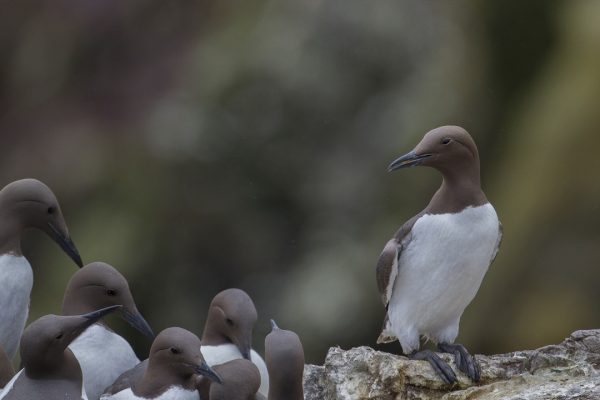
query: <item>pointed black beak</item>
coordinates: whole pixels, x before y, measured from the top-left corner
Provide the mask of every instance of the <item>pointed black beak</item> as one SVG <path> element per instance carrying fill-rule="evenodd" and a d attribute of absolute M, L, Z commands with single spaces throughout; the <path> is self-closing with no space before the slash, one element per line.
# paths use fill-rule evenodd
<path fill-rule="evenodd" d="M 153 331 L 147 322 L 140 313 L 136 310 L 133 312 L 123 308 L 122 313 L 123 318 L 134 328 L 143 334 L 151 339 L 153 339 L 155 335 L 154 335 Z"/>
<path fill-rule="evenodd" d="M 80 316 L 88 320 L 92 323 L 94 323 L 103 317 L 109 314 L 122 307 L 121 305 L 115 305 L 107 307 L 88 313 L 84 314 Z"/>
<path fill-rule="evenodd" d="M 251 361 L 251 344 L 248 340 L 248 342 L 244 341 L 243 343 L 239 343 L 237 346 L 243 358 Z"/>
<path fill-rule="evenodd" d="M 83 332 L 89 327 L 102 318 L 120 308 L 122 305 L 115 305 L 81 315 L 65 316 L 56 316 L 62 320 L 61 324 L 65 332 L 64 338 L 60 339 L 65 348 Z"/>
<path fill-rule="evenodd" d="M 221 378 L 213 369 L 208 366 L 204 360 L 200 365 L 194 365 L 193 367 L 195 372 L 206 377 L 211 380 L 218 383 L 222 383 L 222 379 Z"/>
<path fill-rule="evenodd" d="M 251 360 L 251 349 L 249 345 L 247 348 L 240 349 L 242 356 L 244 359 L 252 361 Z"/>
<path fill-rule="evenodd" d="M 84 266 L 80 255 L 74 243 L 70 237 L 66 236 L 59 231 L 52 223 L 48 223 L 50 230 L 50 236 L 62 249 L 80 268 Z"/>
<path fill-rule="evenodd" d="M 280 330 L 280 329 L 277 325 L 275 321 L 272 319 L 270 320 L 272 331 L 276 330 Z"/>
<path fill-rule="evenodd" d="M 231 342 L 237 347 L 241 354 L 244 359 L 251 361 L 251 357 L 252 343 L 251 345 L 252 337 L 252 330 L 242 330 L 241 332 L 237 332 L 237 334 L 230 338 Z"/>
<path fill-rule="evenodd" d="M 411 152 L 398 158 L 391 163 L 388 168 L 388 172 L 390 172 L 403 168 L 411 167 L 420 165 L 424 159 L 432 156 L 432 154 L 427 154 L 417 155 L 413 150 Z"/>
<path fill-rule="evenodd" d="M 70 341 L 74 340 L 78 336 L 90 326 L 105 316 L 109 314 L 122 307 L 121 305 L 115 305 L 94 311 L 89 313 L 83 314 L 77 317 L 79 322 L 73 327 L 72 335 Z"/>

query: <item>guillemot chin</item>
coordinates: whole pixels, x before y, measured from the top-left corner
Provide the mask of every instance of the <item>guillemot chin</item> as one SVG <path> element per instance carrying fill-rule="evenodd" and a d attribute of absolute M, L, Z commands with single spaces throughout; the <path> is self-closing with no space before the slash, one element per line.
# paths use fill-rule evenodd
<path fill-rule="evenodd" d="M 199 400 L 200 398 L 197 388 L 199 375 L 219 383 L 223 381 L 216 372 L 207 365 L 200 350 L 200 339 L 192 333 L 184 329 L 176 327 L 172 327 L 164 330 L 158 334 L 151 347 L 149 358 L 131 370 L 124 373 L 109 387 L 101 397 L 102 400 L 133 400 L 142 399 L 165 400 L 175 399 L 186 400 Z"/>
<path fill-rule="evenodd" d="M 20 351 L 23 369 L 19 371 L 0 393 L 0 399 L 23 400 L 63 400 L 67 398 L 88 400 L 85 393 L 80 366 L 72 352 L 68 349 L 68 345 L 82 332 L 101 318 L 119 308 L 121 306 L 112 306 L 85 314 L 70 316 L 46 315 L 31 323 L 24 332 L 21 341 Z"/>
<path fill-rule="evenodd" d="M 152 330 L 138 310 L 132 295 L 127 280 L 114 267 L 102 262 L 95 262 L 87 265 L 75 272 L 67 286 L 63 300 L 62 315 L 75 315 L 89 312 L 93 310 L 118 304 L 123 306 L 116 313 L 140 332 L 150 338 L 154 337 Z M 89 327 L 76 339 L 71 343 L 69 347 L 76 357 L 81 367 L 86 391 L 89 400 L 98 400 L 106 387 L 113 383 L 121 374 L 137 365 L 140 361 L 127 341 L 122 337 L 111 330 L 104 323 L 98 322 Z"/>
<path fill-rule="evenodd" d="M 202 352 L 209 365 L 214 366 L 239 358 L 244 358 L 253 362 L 259 370 L 261 377 L 260 393 L 266 396 L 269 390 L 269 378 L 267 368 L 264 361 L 257 352 L 251 349 L 253 331 L 257 318 L 257 312 L 254 303 L 247 293 L 239 289 L 227 289 L 217 294 L 210 304 L 202 338 Z"/>
<path fill-rule="evenodd" d="M 388 242 L 380 256 L 376 268 L 377 284 L 387 312 L 378 344 L 398 340 L 404 353 L 415 359 L 427 360 L 442 379 L 450 385 L 458 380 L 450 366 L 431 350 L 418 351 L 422 335 L 436 343 L 439 351 L 454 354 L 457 367 L 475 381 L 480 381 L 480 370 L 477 362 L 461 344 L 453 344 L 458 334 L 461 315 L 477 293 L 483 278 L 498 251 L 502 235 L 502 227 L 493 206 L 489 202 L 480 186 L 480 164 L 477 148 L 471 136 L 462 128 L 455 126 L 444 126 L 428 132 L 414 150 L 392 162 L 389 171 L 416 166 L 429 166 L 439 171 L 443 177 L 442 183 L 425 209 L 407 221 Z"/>
<path fill-rule="evenodd" d="M 56 197 L 46 185 L 36 179 L 23 179 L 9 184 L 0 190 L 0 288 L 0 343 L 11 360 L 14 356 L 28 316 L 30 297 L 33 284 L 33 274 L 31 266 L 22 254 L 20 242 L 22 232 L 29 228 L 35 228 L 43 231 L 52 238 L 80 268 L 83 264 L 78 251 L 70 237 L 65 221 Z"/>

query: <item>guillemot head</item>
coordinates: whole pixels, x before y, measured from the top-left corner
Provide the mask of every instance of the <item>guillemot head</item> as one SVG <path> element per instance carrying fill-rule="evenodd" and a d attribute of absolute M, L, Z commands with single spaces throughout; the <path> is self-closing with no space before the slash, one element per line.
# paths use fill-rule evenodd
<path fill-rule="evenodd" d="M 67 315 L 72 315 L 114 305 L 122 305 L 118 314 L 133 327 L 150 338 L 154 338 L 153 331 L 138 310 L 132 295 L 127 281 L 123 275 L 113 267 L 103 262 L 93 262 L 83 267 L 72 276 L 65 291 L 62 308 L 62 314 Z"/>
<path fill-rule="evenodd" d="M 78 315 L 68 316 L 46 315 L 31 323 L 25 330 L 21 339 L 20 352 L 23 365 L 28 376 L 35 378 L 52 374 L 53 370 L 60 367 L 64 359 L 64 353 L 67 348 L 83 331 L 103 317 L 121 307 L 117 305 Z"/>
<path fill-rule="evenodd" d="M 66 223 L 55 195 L 44 183 L 34 179 L 24 179 L 10 183 L 0 191 L 0 212 L 2 219 L 2 225 L 0 229 L 0 236 L 11 243 L 0 243 L 0 249 L 4 246 L 18 246 L 20 233 L 26 228 L 37 228 L 47 233 L 79 267 L 83 266 L 79 252 L 70 237 Z M 8 248 L 4 250 L 19 250 Z"/>
<path fill-rule="evenodd" d="M 247 293 L 239 289 L 227 289 L 217 294 L 213 299 L 210 305 L 202 339 L 203 345 L 215 345 L 227 343 L 233 343 L 239 350 L 244 358 L 250 360 L 253 330 L 257 320 L 257 312 L 254 303 Z"/>
<path fill-rule="evenodd" d="M 199 338 L 194 334 L 182 328 L 176 327 L 170 327 L 160 332 L 156 337 L 151 347 L 149 357 L 149 369 L 160 371 L 161 379 L 165 379 L 171 376 L 181 379 L 187 379 L 195 375 L 201 375 L 215 382 L 222 383 L 221 378 L 215 371 L 208 366 L 201 352 L 201 343 Z"/>
<path fill-rule="evenodd" d="M 416 166 L 429 166 L 437 169 L 441 172 L 446 174 L 468 172 L 474 172 L 471 170 L 476 169 L 478 174 L 479 162 L 479 158 L 477 148 L 474 141 L 467 131 L 460 127 L 456 126 L 443 126 L 432 130 L 427 133 L 416 147 L 410 152 L 394 160 L 388 167 L 389 172 L 404 168 Z"/>

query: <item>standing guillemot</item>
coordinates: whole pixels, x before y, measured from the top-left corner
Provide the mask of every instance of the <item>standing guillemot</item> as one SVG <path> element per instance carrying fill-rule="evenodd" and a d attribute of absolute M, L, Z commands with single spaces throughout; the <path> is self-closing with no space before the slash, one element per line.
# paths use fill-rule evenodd
<path fill-rule="evenodd" d="M 141 333 L 151 338 L 155 337 L 151 328 L 139 312 L 132 295 L 127 281 L 116 269 L 106 263 L 94 262 L 83 267 L 74 274 L 69 282 L 65 291 L 62 308 L 62 315 L 75 315 L 89 312 L 96 309 L 113 305 L 123 305 L 118 314 Z M 89 400 L 98 400 L 106 387 L 113 383 L 122 373 L 136 366 L 140 362 L 130 345 L 124 338 L 115 333 L 102 323 L 98 322 L 90 326 L 76 339 L 68 346 L 75 355 L 81 366 L 86 392 Z"/>
<path fill-rule="evenodd" d="M 176 327 L 172 327 L 164 330 L 158 335 L 151 346 L 149 359 L 133 369 L 122 374 L 111 387 L 107 388 L 101 398 L 103 400 L 131 400 L 140 399 L 169 400 L 173 399 L 184 400 L 199 400 L 200 398 L 197 388 L 199 374 L 217 382 L 221 382 L 221 378 L 206 363 L 200 350 L 200 339 L 192 333 L 184 329 Z"/>
<path fill-rule="evenodd" d="M 198 390 L 200 394 L 200 398 L 204 400 L 257 400 L 262 396 L 257 394 L 260 384 L 260 374 L 257 367 L 251 361 L 244 359 L 237 359 L 212 367 L 222 379 L 221 383 L 212 382 L 204 378 L 199 379 Z"/>
<path fill-rule="evenodd" d="M 9 184 L 0 191 L 0 342 L 10 360 L 14 357 L 28 316 L 30 297 L 33 284 L 33 273 L 29 263 L 22 254 L 20 242 L 22 232 L 28 228 L 37 228 L 47 233 L 73 260 L 80 268 L 83 264 L 81 258 L 74 244 L 70 238 L 66 224 L 59 205 L 55 196 L 47 186 L 41 182 L 33 179 L 24 179 Z"/>
<path fill-rule="evenodd" d="M 21 341 L 20 352 L 23 368 L 6 386 L 0 393 L 0 400 L 42 400 L 87 399 L 82 379 L 82 374 L 79 364 L 68 346 L 79 334 L 96 321 L 120 307 L 112 306 L 86 314 L 73 316 L 46 315 L 31 323 L 24 332 Z"/>
<path fill-rule="evenodd" d="M 272 330 L 265 338 L 265 357 L 269 375 L 270 383 L 270 387 L 268 395 L 268 400 L 304 400 L 303 385 L 304 357 L 303 346 L 297 334 L 291 331 L 280 329 L 273 320 L 271 320 Z"/>
<path fill-rule="evenodd" d="M 257 312 L 253 302 L 245 291 L 238 289 L 227 289 L 217 294 L 213 299 L 210 305 L 202 337 L 202 353 L 210 366 L 218 365 L 234 359 L 243 358 L 250 360 L 257 366 L 261 375 L 261 384 L 259 392 L 265 396 L 269 393 L 269 378 L 267 368 L 263 360 L 258 353 L 251 348 L 253 330 L 257 320 Z"/>
<path fill-rule="evenodd" d="M 456 377 L 450 366 L 431 350 L 419 351 L 421 335 L 432 340 L 441 352 L 454 353 L 457 367 L 475 381 L 480 381 L 479 365 L 461 344 L 452 344 L 458 335 L 460 317 L 477 292 L 484 276 L 497 253 L 502 235 L 502 228 L 494 209 L 481 189 L 479 159 L 477 148 L 471 136 L 462 128 L 455 126 L 444 126 L 428 132 L 414 150 L 391 163 L 389 171 L 420 165 L 433 167 L 443 174 L 443 182 L 425 209 L 405 223 L 385 246 L 376 267 L 378 287 L 387 312 L 379 343 L 399 340 L 404 353 L 415 359 L 427 360 L 442 379 L 449 384 L 456 382 Z"/>

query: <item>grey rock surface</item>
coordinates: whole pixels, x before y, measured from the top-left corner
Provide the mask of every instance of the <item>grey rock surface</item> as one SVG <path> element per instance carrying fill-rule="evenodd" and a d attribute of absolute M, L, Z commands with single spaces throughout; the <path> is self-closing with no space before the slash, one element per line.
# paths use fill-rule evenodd
<path fill-rule="evenodd" d="M 452 365 L 459 379 L 458 384 L 452 387 L 444 384 L 435 374 L 427 362 L 410 360 L 404 357 L 376 351 L 368 347 L 358 347 L 346 351 L 339 348 L 330 348 L 323 366 L 307 365 L 305 369 L 305 400 L 358 400 L 443 399 L 447 400 L 480 399 L 530 400 L 537 399 L 600 399 L 600 330 L 575 331 L 559 345 L 546 346 L 536 350 L 517 351 L 512 353 L 488 356 L 476 355 L 481 366 L 482 378 L 480 384 L 475 384 L 457 370 L 450 355 L 441 356 Z"/>

